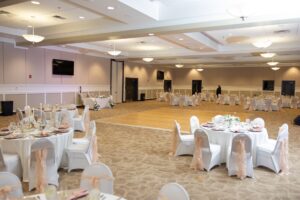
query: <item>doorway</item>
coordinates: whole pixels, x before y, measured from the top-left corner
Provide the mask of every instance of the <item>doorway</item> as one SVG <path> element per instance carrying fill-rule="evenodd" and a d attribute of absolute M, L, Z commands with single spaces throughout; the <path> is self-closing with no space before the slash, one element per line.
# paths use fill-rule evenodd
<path fill-rule="evenodd" d="M 164 80 L 164 92 L 171 92 L 172 90 L 172 80 Z"/>
<path fill-rule="evenodd" d="M 287 80 L 283 80 L 282 82 L 281 91 L 281 95 L 290 96 L 294 96 L 295 94 L 295 81 Z"/>
<path fill-rule="evenodd" d="M 201 93 L 202 87 L 202 80 L 192 80 L 192 94 L 199 93 Z"/>
<path fill-rule="evenodd" d="M 125 89 L 126 97 L 126 101 L 137 101 L 138 99 L 138 78 L 126 78 L 125 81 Z"/>

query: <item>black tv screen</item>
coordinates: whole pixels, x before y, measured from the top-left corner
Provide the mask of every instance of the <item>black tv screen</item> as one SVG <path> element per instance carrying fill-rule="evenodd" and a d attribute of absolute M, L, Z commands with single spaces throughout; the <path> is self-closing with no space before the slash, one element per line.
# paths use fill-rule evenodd
<path fill-rule="evenodd" d="M 52 62 L 52 73 L 55 75 L 74 75 L 74 61 L 65 60 L 53 59 Z"/>
<path fill-rule="evenodd" d="M 157 80 L 164 80 L 164 72 L 162 71 L 157 71 Z"/>
<path fill-rule="evenodd" d="M 263 90 L 266 91 L 274 91 L 274 80 L 263 80 Z"/>

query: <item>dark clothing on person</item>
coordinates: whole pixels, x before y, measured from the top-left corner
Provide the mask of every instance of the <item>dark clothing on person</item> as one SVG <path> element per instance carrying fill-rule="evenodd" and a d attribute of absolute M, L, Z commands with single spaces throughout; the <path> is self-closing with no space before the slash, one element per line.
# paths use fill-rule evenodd
<path fill-rule="evenodd" d="M 218 97 L 221 93 L 221 87 L 219 85 L 218 88 L 216 90 L 216 94 Z"/>

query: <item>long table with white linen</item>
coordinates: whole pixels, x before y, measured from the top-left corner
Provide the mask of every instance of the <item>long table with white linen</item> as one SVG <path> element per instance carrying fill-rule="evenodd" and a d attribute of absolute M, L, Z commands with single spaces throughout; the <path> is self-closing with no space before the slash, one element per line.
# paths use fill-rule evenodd
<path fill-rule="evenodd" d="M 23 181 L 27 182 L 28 181 L 30 162 L 31 149 L 31 145 L 36 141 L 40 139 L 32 136 L 37 133 L 38 133 L 38 130 L 33 130 L 32 132 L 26 133 L 27 137 L 15 139 L 5 139 L 2 137 L 0 137 L 0 144 L 1 148 L 4 153 L 11 153 L 18 154 L 20 158 L 22 166 L 23 174 Z M 64 149 L 70 145 L 72 144 L 73 135 L 74 131 L 70 128 L 68 132 L 60 134 L 52 135 L 48 137 L 43 137 L 48 139 L 54 144 L 55 152 L 55 159 L 58 164 L 57 168 L 62 167 L 66 167 L 67 165 L 66 161 L 66 157 Z"/>
<path fill-rule="evenodd" d="M 207 132 L 209 140 L 210 143 L 217 144 L 221 146 L 221 163 L 228 163 L 228 161 L 231 149 L 232 141 L 233 137 L 239 133 L 232 132 L 232 131 L 228 129 L 222 130 L 214 130 L 213 128 L 209 128 L 205 127 L 205 129 Z M 267 130 L 264 128 L 259 132 L 245 131 L 244 133 L 251 137 L 252 143 L 252 151 L 253 163 L 255 167 L 256 165 L 256 146 L 258 145 L 266 142 L 268 138 Z"/>
<path fill-rule="evenodd" d="M 94 105 L 97 103 L 98 104 L 100 109 L 103 108 L 111 108 L 111 106 L 110 102 L 112 102 L 112 97 L 110 96 L 111 97 L 106 97 L 90 98 L 92 97 L 87 98 L 83 98 L 82 101 L 84 106 L 87 106 L 88 105 L 90 109 L 94 109 Z"/>

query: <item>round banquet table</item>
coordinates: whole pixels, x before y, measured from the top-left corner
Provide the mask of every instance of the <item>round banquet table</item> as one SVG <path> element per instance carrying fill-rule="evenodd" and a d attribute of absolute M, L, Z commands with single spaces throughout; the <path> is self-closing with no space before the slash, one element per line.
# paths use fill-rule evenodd
<path fill-rule="evenodd" d="M 207 132 L 209 140 L 210 143 L 217 144 L 221 146 L 221 163 L 226 163 L 226 166 L 227 165 L 231 149 L 232 140 L 235 135 L 240 134 L 231 131 L 228 129 L 223 130 L 225 131 L 220 131 L 214 130 L 211 128 L 204 127 L 204 128 Z M 252 145 L 252 151 L 253 165 L 256 166 L 256 146 L 261 144 L 267 142 L 268 136 L 267 131 L 264 127 L 261 132 L 257 132 L 245 131 L 244 133 L 251 137 Z"/>
<path fill-rule="evenodd" d="M 3 152 L 6 153 L 11 153 L 18 154 L 20 158 L 21 163 L 23 172 L 23 180 L 24 182 L 28 182 L 29 169 L 30 165 L 31 145 L 36 141 L 40 139 L 32 136 L 22 138 L 14 139 L 5 139 L 2 137 L 0 137 L 0 146 Z M 67 161 L 65 152 L 65 148 L 72 144 L 73 135 L 74 131 L 70 128 L 68 132 L 62 134 L 58 134 L 47 137 L 42 137 L 48 139 L 54 144 L 55 154 L 55 160 L 57 164 L 58 164 L 57 169 L 60 167 L 66 167 L 67 165 Z M 25 134 L 33 134 L 38 133 L 38 130 L 34 130 L 32 131 Z"/>

